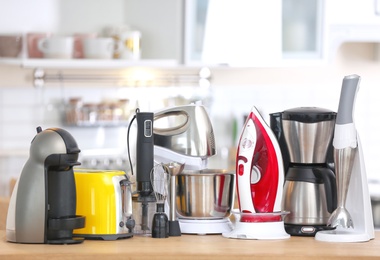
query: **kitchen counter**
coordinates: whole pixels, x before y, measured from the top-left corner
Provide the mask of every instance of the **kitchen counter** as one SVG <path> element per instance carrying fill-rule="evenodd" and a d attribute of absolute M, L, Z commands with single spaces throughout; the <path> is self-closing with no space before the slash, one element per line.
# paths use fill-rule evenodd
<path fill-rule="evenodd" d="M 380 232 L 376 231 L 376 238 L 368 242 L 360 243 L 333 243 L 316 241 L 311 237 L 294 237 L 284 240 L 246 240 L 228 239 L 218 235 L 183 235 L 179 237 L 172 237 L 165 239 L 154 239 L 150 237 L 137 236 L 127 239 L 115 241 L 96 241 L 86 240 L 82 244 L 70 245 L 21 244 L 5 242 L 5 230 L 0 230 L 0 259 L 58 259 L 63 260 L 112 259 L 164 259 L 168 260 L 173 259 L 219 259 L 252 259 L 256 258 L 265 259 L 325 259 L 380 259 Z"/>

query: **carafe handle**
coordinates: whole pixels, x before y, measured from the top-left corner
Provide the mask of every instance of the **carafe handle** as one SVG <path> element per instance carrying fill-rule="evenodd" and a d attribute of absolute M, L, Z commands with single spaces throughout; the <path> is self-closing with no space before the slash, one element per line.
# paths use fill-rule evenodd
<path fill-rule="evenodd" d="M 326 171 L 322 171 L 319 169 L 313 169 L 315 175 L 316 173 L 317 177 L 322 178 L 322 179 L 324 183 L 325 191 L 327 206 L 327 210 L 330 214 L 331 213 L 336 209 L 337 205 L 337 194 L 336 179 L 334 173 L 329 169 L 324 170 Z"/>

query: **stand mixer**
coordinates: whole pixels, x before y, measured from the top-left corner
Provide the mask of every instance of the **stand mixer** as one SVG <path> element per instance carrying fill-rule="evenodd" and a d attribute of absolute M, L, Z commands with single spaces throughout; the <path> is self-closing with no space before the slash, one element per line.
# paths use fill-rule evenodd
<path fill-rule="evenodd" d="M 371 205 L 366 174 L 362 149 L 359 137 L 357 133 L 353 118 L 353 110 L 357 92 L 359 88 L 360 77 L 357 75 L 344 76 L 341 92 L 336 121 L 333 144 L 334 148 L 334 158 L 336 170 L 338 204 L 336 209 L 331 215 L 328 221 L 328 225 L 337 229 L 326 231 L 320 231 L 316 233 L 315 239 L 320 241 L 335 242 L 365 242 L 374 239 L 374 228 Z"/>
<path fill-rule="evenodd" d="M 179 196 L 184 193 L 181 189 L 183 182 L 178 188 L 178 179 L 185 180 L 191 173 L 191 178 L 206 178 L 211 176 L 205 174 L 207 166 L 207 160 L 216 153 L 213 128 L 205 108 L 199 103 L 187 105 L 169 108 L 155 113 L 154 118 L 155 125 L 154 130 L 154 157 L 156 162 L 166 164 L 175 163 L 184 165 L 182 173 L 172 177 L 172 184 L 176 179 L 177 185 L 176 194 Z M 222 216 L 194 217 L 185 217 L 180 215 L 178 219 L 181 232 L 191 234 L 218 234 L 229 231 L 231 223 L 226 216 L 232 206 L 232 200 L 224 203 L 231 204 Z M 176 197 L 172 193 L 170 197 Z M 191 214 L 192 210 L 186 212 Z M 230 182 L 226 182 L 227 187 Z M 171 212 L 172 216 L 176 213 Z M 182 175 L 187 172 L 186 176 Z"/>

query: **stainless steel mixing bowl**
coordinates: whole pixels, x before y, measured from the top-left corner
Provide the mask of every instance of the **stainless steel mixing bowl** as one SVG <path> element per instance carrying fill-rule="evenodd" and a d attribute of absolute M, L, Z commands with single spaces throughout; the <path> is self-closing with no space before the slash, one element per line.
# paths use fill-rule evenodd
<path fill-rule="evenodd" d="M 181 174 L 177 175 L 176 205 L 177 213 L 180 218 L 195 219 L 218 219 L 228 217 L 233 206 L 235 190 L 235 174 L 222 169 L 206 169 L 199 171 L 194 171 L 184 170 Z"/>

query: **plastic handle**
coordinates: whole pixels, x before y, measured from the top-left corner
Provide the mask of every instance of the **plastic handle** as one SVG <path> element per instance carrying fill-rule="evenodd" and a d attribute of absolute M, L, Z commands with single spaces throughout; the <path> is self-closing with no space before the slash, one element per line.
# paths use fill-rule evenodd
<path fill-rule="evenodd" d="M 168 127 L 164 128 L 154 127 L 154 129 L 153 130 L 155 134 L 170 136 L 178 135 L 183 133 L 189 128 L 190 124 L 190 118 L 189 114 L 185 111 L 177 110 L 170 110 L 172 111 L 168 111 L 161 113 L 156 113 L 154 116 L 154 120 L 156 121 L 162 118 L 177 117 L 181 117 L 181 116 L 185 119 L 181 120 L 184 122 L 180 122 L 172 127 Z"/>
<path fill-rule="evenodd" d="M 348 75 L 350 76 L 345 76 L 343 80 L 340 98 L 337 116 L 336 120 L 336 124 L 340 124 L 341 125 L 346 124 L 353 123 L 353 111 L 356 94 L 359 88 L 360 76 L 356 75 Z"/>
<path fill-rule="evenodd" d="M 337 205 L 337 192 L 336 179 L 334 173 L 329 169 L 324 170 L 326 171 L 322 171 L 319 169 L 314 167 L 313 172 L 315 176 L 323 180 L 325 192 L 327 208 L 327 212 L 331 213 L 336 209 Z"/>

